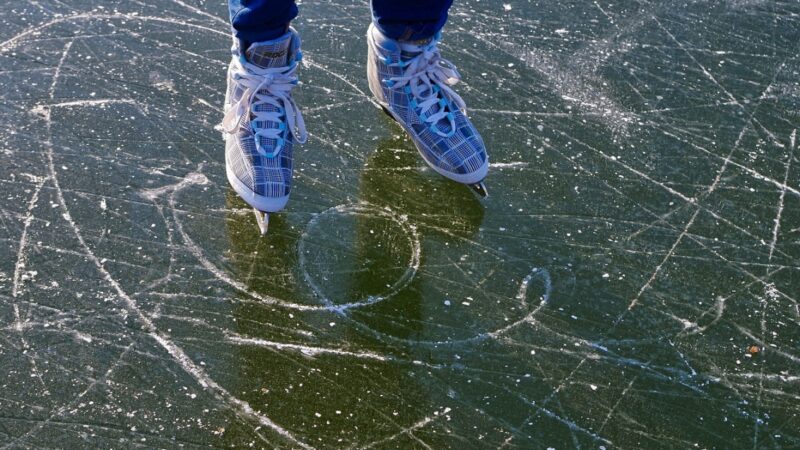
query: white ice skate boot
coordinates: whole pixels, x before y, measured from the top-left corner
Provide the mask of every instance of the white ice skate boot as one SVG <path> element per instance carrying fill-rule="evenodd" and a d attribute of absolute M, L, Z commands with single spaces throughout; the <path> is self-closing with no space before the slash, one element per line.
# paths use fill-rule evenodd
<path fill-rule="evenodd" d="M 291 189 L 293 160 L 292 151 L 295 142 L 305 143 L 307 136 L 302 115 L 291 96 L 291 92 L 298 82 L 295 72 L 301 57 L 299 35 L 291 28 L 286 34 L 274 40 L 250 44 L 246 50 L 234 45 L 233 56 L 228 73 L 228 87 L 225 105 L 225 116 L 220 127 L 226 140 L 225 156 L 227 177 L 231 185 L 241 198 L 254 208 L 262 234 L 266 233 L 268 225 L 268 214 L 282 210 L 288 201 Z"/>
<path fill-rule="evenodd" d="M 410 135 L 423 159 L 438 173 L 457 182 L 468 185 L 484 198 L 488 195 L 483 181 L 488 172 L 489 162 L 482 138 L 467 117 L 464 100 L 450 87 L 459 81 L 460 75 L 451 63 L 441 58 L 437 44 L 440 38 L 440 33 L 428 40 L 421 42 L 405 42 L 392 40 L 384 36 L 374 25 L 370 25 L 367 36 L 369 48 L 368 59 L 368 80 L 371 91 L 381 105 Z"/>

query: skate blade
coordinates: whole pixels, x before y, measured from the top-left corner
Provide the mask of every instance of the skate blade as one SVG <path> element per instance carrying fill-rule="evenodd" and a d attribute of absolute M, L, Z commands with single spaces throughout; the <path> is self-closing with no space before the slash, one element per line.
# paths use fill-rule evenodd
<path fill-rule="evenodd" d="M 474 191 L 482 198 L 486 198 L 489 196 L 488 191 L 486 187 L 484 182 L 479 182 L 468 186 Z"/>
<path fill-rule="evenodd" d="M 269 223 L 269 214 L 265 212 L 260 211 L 256 209 L 253 210 L 255 214 L 257 223 L 260 229 L 261 235 L 267 234 Z"/>

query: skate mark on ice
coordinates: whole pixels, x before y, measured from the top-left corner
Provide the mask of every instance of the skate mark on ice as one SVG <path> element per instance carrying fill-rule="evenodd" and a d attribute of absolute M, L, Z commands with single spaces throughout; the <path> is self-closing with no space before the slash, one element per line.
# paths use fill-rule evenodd
<path fill-rule="evenodd" d="M 87 244 L 80 229 L 72 218 L 69 208 L 60 185 L 54 161 L 54 145 L 52 141 L 52 114 L 48 108 L 45 113 L 46 147 L 47 166 L 49 173 L 48 178 L 52 180 L 58 204 L 64 220 L 72 231 L 85 254 L 105 280 L 117 294 L 126 311 L 135 316 L 149 336 L 159 344 L 185 372 L 193 378 L 200 385 L 242 417 L 257 421 L 262 425 L 271 429 L 284 438 L 304 448 L 313 448 L 298 439 L 291 433 L 264 415 L 253 410 L 249 404 L 235 397 L 215 381 L 178 346 L 165 334 L 159 330 L 155 324 L 139 307 L 136 301 L 126 293 L 122 287 L 106 268 L 104 262 L 99 259 Z M 54 72 L 49 92 L 50 101 L 54 101 L 61 70 L 70 52 L 74 41 L 69 41 L 65 46 Z M 0 45 L 1 49 L 9 44 Z M 265 438 L 259 434 L 262 439 L 267 442 Z"/>
<path fill-rule="evenodd" d="M 420 267 L 421 253 L 420 237 L 415 226 L 410 224 L 406 217 L 398 216 L 388 208 L 380 208 L 364 202 L 352 205 L 338 205 L 313 216 L 306 226 L 298 243 L 298 257 L 299 265 L 303 273 L 304 280 L 328 310 L 342 315 L 349 309 L 365 307 L 389 299 L 404 289 L 410 284 Z M 353 300 L 339 304 L 333 302 L 323 291 L 308 270 L 306 243 L 310 235 L 323 217 L 333 214 L 342 215 L 365 215 L 387 219 L 398 225 L 410 243 L 410 257 L 407 268 L 400 278 L 389 289 L 387 293 L 380 295 L 374 295 L 363 299 Z"/>

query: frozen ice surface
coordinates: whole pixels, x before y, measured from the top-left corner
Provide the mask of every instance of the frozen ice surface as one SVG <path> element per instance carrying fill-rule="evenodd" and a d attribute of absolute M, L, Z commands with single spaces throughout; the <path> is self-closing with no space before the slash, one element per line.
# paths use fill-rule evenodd
<path fill-rule="evenodd" d="M 304 108 L 311 140 L 297 151 L 296 187 L 287 211 L 272 216 L 269 235 L 261 238 L 250 211 L 225 183 L 222 140 L 212 127 L 220 120 L 230 42 L 224 1 L 0 1 L 0 446 L 82 448 L 240 446 L 295 448 L 786 448 L 800 446 L 800 150 L 800 4 L 796 1 L 461 1 L 454 7 L 442 48 L 466 78 L 460 89 L 490 149 L 493 164 L 487 201 L 425 169 L 410 140 L 368 100 L 365 76 L 367 2 L 304 1 L 297 27 L 302 32 L 306 57 L 298 101 Z"/>

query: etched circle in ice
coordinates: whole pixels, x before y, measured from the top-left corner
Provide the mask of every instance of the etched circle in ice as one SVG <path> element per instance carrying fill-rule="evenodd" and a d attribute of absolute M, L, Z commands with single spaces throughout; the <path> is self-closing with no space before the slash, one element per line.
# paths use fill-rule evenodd
<path fill-rule="evenodd" d="M 299 264 L 304 278 L 311 290 L 325 305 L 344 309 L 372 304 L 394 296 L 409 284 L 417 272 L 420 262 L 420 241 L 416 230 L 403 216 L 399 216 L 389 209 L 363 203 L 333 207 L 313 217 L 307 225 L 298 245 Z"/>
<path fill-rule="evenodd" d="M 111 302 L 106 309 L 111 317 L 122 316 L 122 321 L 111 319 L 103 329 L 102 336 L 114 336 L 112 345 L 105 345 L 102 352 L 92 351 L 92 335 L 75 331 L 77 352 L 87 347 L 95 358 L 87 365 L 82 358 L 80 367 L 58 366 L 70 375 L 68 387 L 50 402 L 51 410 L 36 407 L 49 416 L 14 438 L 21 444 L 29 436 L 39 435 L 49 421 L 73 409 L 98 383 L 97 372 L 110 379 L 116 367 L 129 364 L 125 360 L 135 345 L 145 345 L 147 339 L 131 340 L 128 332 L 129 320 L 135 321 L 141 334 L 166 353 L 177 366 L 220 404 L 230 409 L 236 417 L 271 430 L 297 447 L 311 447 L 216 381 L 203 363 L 197 364 L 173 338 L 173 328 L 166 334 L 148 307 L 147 291 L 170 280 L 174 253 L 164 252 L 165 247 L 173 247 L 172 235 L 162 209 L 152 201 L 163 195 L 173 193 L 185 185 L 206 183 L 203 174 L 191 174 L 175 185 L 142 189 L 131 202 L 132 185 L 142 186 L 161 178 L 171 178 L 161 170 L 171 165 L 163 163 L 163 141 L 155 145 L 142 137 L 142 128 L 131 125 L 139 115 L 154 117 L 157 105 L 115 95 L 114 86 L 143 88 L 148 85 L 134 80 L 142 75 L 130 48 L 97 39 L 91 43 L 101 42 L 104 50 L 112 49 L 126 67 L 118 72 L 102 58 L 89 59 L 79 51 L 100 55 L 79 35 L 59 40 L 57 31 L 54 39 L 36 52 L 51 56 L 52 74 L 45 71 L 49 95 L 44 102 L 30 108 L 41 119 L 42 151 L 36 165 L 43 172 L 36 196 L 46 183 L 52 191 L 51 208 L 60 210 L 60 221 L 55 226 L 67 236 L 58 236 L 77 247 L 75 253 L 89 265 L 79 265 L 94 271 L 88 278 L 96 281 L 92 289 Z M 22 32 L 0 44 L 0 54 L 23 45 L 29 35 L 35 36 L 54 25 L 70 26 L 87 20 L 106 30 L 113 27 L 111 20 L 150 21 L 172 25 L 183 24 L 176 20 L 122 15 L 77 14 L 69 17 L 62 16 Z M 113 74 L 114 81 L 108 89 L 86 73 Z M 127 155 L 124 165 L 110 156 L 106 142 L 120 143 L 113 151 Z M 76 148 L 69 138 L 82 132 L 92 136 L 91 144 L 83 141 Z M 45 389 L 44 393 L 55 392 L 61 387 L 49 381 L 46 386 L 33 363 L 33 371 Z M 167 274 L 153 275 L 151 267 L 161 267 L 165 262 L 169 268 Z M 89 97 L 65 101 L 58 100 L 83 91 Z M 75 161 L 75 153 L 91 161 L 91 165 Z M 124 33 L 128 39 L 147 41 L 139 35 Z M 95 98 L 95 92 L 109 94 L 107 98 Z M 71 133 L 61 133 L 66 123 Z M 93 26 L 92 35 L 102 35 Z M 72 307 L 76 315 L 84 309 Z M 114 324 L 122 327 L 119 336 Z M 121 165 L 132 172 L 119 171 Z M 39 353 L 32 347 L 30 354 Z M 56 51 L 46 45 L 56 45 Z M 125 149 L 140 150 L 128 153 Z"/>
<path fill-rule="evenodd" d="M 534 268 L 520 282 L 514 294 L 508 296 L 505 302 L 495 301 L 492 309 L 499 313 L 502 318 L 500 321 L 489 319 L 492 314 L 485 308 L 478 314 L 461 314 L 457 312 L 441 314 L 433 309 L 434 305 L 426 304 L 427 313 L 436 315 L 437 321 L 421 320 L 414 321 L 416 325 L 406 324 L 402 326 L 402 334 L 391 331 L 391 327 L 387 327 L 387 318 L 382 315 L 377 323 L 355 321 L 358 327 L 379 339 L 396 343 L 432 346 L 468 344 L 501 337 L 525 324 L 534 324 L 535 316 L 550 303 L 552 292 L 552 279 L 548 270 L 543 268 Z M 402 312 L 404 318 L 415 313 L 405 307 Z"/>

